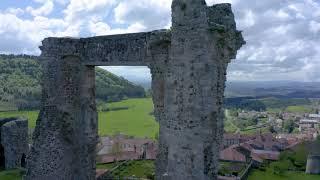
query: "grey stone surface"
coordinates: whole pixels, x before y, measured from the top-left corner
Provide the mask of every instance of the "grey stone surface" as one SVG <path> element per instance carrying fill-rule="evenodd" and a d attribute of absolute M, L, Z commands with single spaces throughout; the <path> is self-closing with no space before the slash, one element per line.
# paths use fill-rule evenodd
<path fill-rule="evenodd" d="M 4 165 L 5 169 L 12 169 L 20 167 L 25 166 L 25 158 L 28 152 L 28 122 L 26 119 L 18 118 L 7 118 L 5 119 L 0 119 L 0 133 L 1 137 L 0 142 L 2 147 L 1 148 L 0 159 L 4 158 L 4 161 L 0 162 L 5 164 L 1 164 L 2 166 Z"/>
<path fill-rule="evenodd" d="M 320 174 L 320 155 L 309 155 L 307 160 L 306 171 L 307 174 Z"/>
<path fill-rule="evenodd" d="M 155 116 L 160 125 L 159 142 L 159 151 L 156 164 L 156 179 L 173 180 L 189 180 L 193 179 L 202 180 L 217 179 L 219 149 L 222 143 L 223 127 L 223 111 L 222 107 L 227 65 L 236 55 L 237 50 L 245 43 L 240 32 L 236 30 L 236 26 L 230 4 L 220 4 L 208 7 L 204 0 L 173 0 L 172 7 L 172 28 L 168 30 L 161 30 L 152 32 L 76 39 L 68 38 L 48 38 L 43 41 L 41 58 L 44 67 L 42 107 L 34 134 L 34 141 L 28 161 L 27 180 L 89 180 L 94 179 L 95 165 L 95 146 L 97 142 L 97 117 L 95 103 L 94 66 L 107 65 L 147 66 L 151 69 L 152 81 L 153 99 L 155 110 Z"/>

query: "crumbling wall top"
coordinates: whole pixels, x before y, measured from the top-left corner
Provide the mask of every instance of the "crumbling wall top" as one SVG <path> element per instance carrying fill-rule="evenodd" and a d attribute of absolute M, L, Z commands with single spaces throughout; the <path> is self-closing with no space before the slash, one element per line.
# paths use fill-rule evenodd
<path fill-rule="evenodd" d="M 218 46 L 220 46 L 220 51 L 224 51 L 225 58 L 227 59 L 227 63 L 229 63 L 231 58 L 232 59 L 236 58 L 237 51 L 246 43 L 240 31 L 237 30 L 235 19 L 234 15 L 232 11 L 231 4 L 227 3 L 222 3 L 224 4 L 216 4 L 212 6 L 207 7 L 207 13 L 208 19 L 209 29 L 214 35 L 216 39 Z"/>
<path fill-rule="evenodd" d="M 116 35 L 101 36 L 85 38 L 71 38 L 67 37 L 63 38 L 58 38 L 50 37 L 42 41 L 42 45 L 40 48 L 42 52 L 41 57 L 45 58 L 48 57 L 53 57 L 56 59 L 63 59 L 60 57 L 69 56 L 76 56 L 80 57 L 82 63 L 86 65 L 129 65 L 133 66 L 144 65 L 148 65 L 152 61 L 151 52 L 154 49 L 161 49 L 166 53 L 171 41 L 171 35 L 169 30 L 159 30 L 145 33 L 136 33 Z"/>

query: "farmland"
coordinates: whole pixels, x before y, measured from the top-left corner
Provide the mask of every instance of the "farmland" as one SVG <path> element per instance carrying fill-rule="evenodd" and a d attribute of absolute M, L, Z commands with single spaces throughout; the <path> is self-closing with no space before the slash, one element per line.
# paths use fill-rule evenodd
<path fill-rule="evenodd" d="M 153 110 L 152 99 L 150 98 L 139 98 L 135 99 L 130 99 L 112 103 L 107 104 L 110 111 L 98 111 L 99 136 L 112 135 L 118 133 L 122 133 L 130 136 L 155 138 L 156 133 L 158 132 L 159 126 L 155 120 L 152 114 Z M 35 127 L 36 121 L 39 111 L 12 111 L 8 112 L 0 112 L 0 117 L 13 117 L 20 116 L 27 117 L 29 121 L 29 128 L 32 129 Z"/>

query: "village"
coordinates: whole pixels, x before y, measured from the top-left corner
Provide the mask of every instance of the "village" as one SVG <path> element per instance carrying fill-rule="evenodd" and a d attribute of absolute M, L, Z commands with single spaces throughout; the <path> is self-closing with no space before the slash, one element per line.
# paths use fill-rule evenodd
<path fill-rule="evenodd" d="M 219 178 L 228 180 L 245 179 L 252 168 L 263 168 L 266 163 L 279 161 L 281 158 L 281 152 L 289 151 L 294 149 L 301 145 L 305 146 L 305 142 L 313 143 L 318 138 L 320 131 L 320 114 L 296 113 L 291 113 L 285 112 L 275 115 L 275 113 L 248 111 L 242 111 L 236 115 L 239 119 L 256 117 L 260 117 L 262 122 L 258 121 L 256 126 L 250 126 L 250 133 L 244 133 L 238 129 L 234 133 L 225 132 L 223 139 L 223 145 L 220 150 L 220 154 L 219 158 L 220 162 Z M 105 164 L 117 162 L 122 162 L 132 160 L 155 160 L 157 155 L 158 145 L 156 140 L 145 138 L 136 138 L 127 136 L 120 134 L 112 136 L 101 137 L 98 145 L 97 164 Z M 305 172 L 313 174 L 320 172 L 320 167 L 315 167 L 311 166 L 307 166 Z M 110 173 L 110 169 L 97 169 L 97 177 L 102 177 Z M 319 158 L 320 153 L 316 153 L 308 152 L 309 157 L 307 161 Z M 287 125 L 289 120 L 291 124 Z M 320 164 L 318 162 L 314 164 Z"/>

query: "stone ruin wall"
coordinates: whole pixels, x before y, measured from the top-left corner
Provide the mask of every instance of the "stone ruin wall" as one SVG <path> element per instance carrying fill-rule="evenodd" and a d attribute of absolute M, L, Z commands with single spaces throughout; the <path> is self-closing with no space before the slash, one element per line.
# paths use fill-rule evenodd
<path fill-rule="evenodd" d="M 5 169 L 12 169 L 20 167 L 24 165 L 25 163 L 25 159 L 28 152 L 28 122 L 26 119 L 14 118 L 8 118 L 4 119 L 0 119 L 0 137 L 1 137 L 0 141 L 2 148 L 3 146 L 5 161 Z"/>
<path fill-rule="evenodd" d="M 220 4 L 208 7 L 204 0 L 173 0 L 172 7 L 172 28 L 168 30 L 162 30 L 144 33 L 140 33 L 75 39 L 71 38 L 48 38 L 43 41 L 41 59 L 44 68 L 42 106 L 34 134 L 34 141 L 28 161 L 27 180 L 53 179 L 58 180 L 90 180 L 95 178 L 95 148 L 98 136 L 97 129 L 97 115 L 95 101 L 94 66 L 104 65 L 123 66 L 147 66 L 151 69 L 153 98 L 156 120 L 160 123 L 159 144 L 159 151 L 156 163 L 156 178 L 167 180 L 182 180 L 195 179 L 208 180 L 217 178 L 218 158 L 223 132 L 223 111 L 222 107 L 227 65 L 236 55 L 237 50 L 245 43 L 240 31 L 236 30 L 236 26 L 230 4 Z"/>

